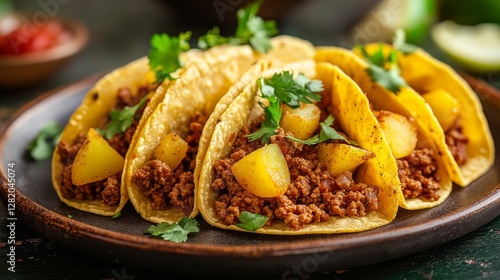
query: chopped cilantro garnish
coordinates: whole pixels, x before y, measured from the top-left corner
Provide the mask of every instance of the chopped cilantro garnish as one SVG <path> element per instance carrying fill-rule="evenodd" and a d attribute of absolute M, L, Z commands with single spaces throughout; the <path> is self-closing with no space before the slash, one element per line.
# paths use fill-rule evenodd
<path fill-rule="evenodd" d="M 271 78 L 261 78 L 265 86 L 267 87 L 261 86 L 263 96 L 267 99 L 271 98 L 276 99 L 280 102 L 286 104 L 292 108 L 296 108 L 300 107 L 300 102 L 306 103 L 310 103 L 321 100 L 321 95 L 317 93 L 323 91 L 323 86 L 320 80 L 310 80 L 302 74 L 299 74 L 294 80 L 292 73 L 288 71 L 273 75 Z M 258 84 L 262 86 L 262 83 Z"/>
<path fill-rule="evenodd" d="M 398 50 L 404 54 L 410 54 L 417 50 L 418 48 L 417 46 L 407 43 L 406 44 L 405 38 L 406 36 L 404 30 L 400 29 L 396 30 L 395 36 L 393 40 L 393 47 L 397 50 Z"/>
<path fill-rule="evenodd" d="M 109 114 L 111 120 L 107 125 L 105 130 L 97 129 L 97 130 L 104 138 L 108 140 L 116 134 L 120 133 L 124 133 L 130 126 L 133 122 L 137 112 L 146 102 L 148 95 L 141 99 L 139 103 L 134 106 L 127 106 L 121 110 L 114 110 Z"/>
<path fill-rule="evenodd" d="M 270 38 L 278 33 L 275 21 L 265 21 L 260 17 L 257 16 L 263 1 L 258 1 L 242 9 L 238 10 L 237 15 L 238 24 L 234 36 L 227 37 L 221 36 L 217 27 L 213 28 L 205 35 L 199 38 L 197 46 L 204 50 L 215 46 L 228 43 L 234 45 L 239 45 L 250 44 L 252 48 L 261 53 L 266 53 L 272 48 Z"/>
<path fill-rule="evenodd" d="M 52 156 L 54 148 L 57 144 L 59 137 L 62 131 L 62 127 L 57 123 L 52 121 L 46 124 L 40 131 L 37 135 L 36 138 L 31 141 L 28 146 L 27 149 L 30 155 L 34 160 L 39 161 L 43 160 L 48 159 Z"/>
<path fill-rule="evenodd" d="M 258 130 L 247 136 L 251 142 L 262 138 L 262 143 L 267 143 L 272 136 L 277 133 L 282 113 L 281 104 L 284 103 L 292 108 L 296 108 L 300 107 L 300 102 L 307 103 L 311 103 L 315 101 L 320 101 L 321 95 L 317 93 L 323 91 L 323 86 L 320 80 L 311 80 L 300 73 L 294 80 L 291 72 L 286 71 L 274 75 L 270 78 L 259 78 L 258 85 L 261 91 L 263 97 L 269 101 L 269 106 L 266 106 L 262 103 L 259 104 L 264 108 L 264 120 Z"/>
<path fill-rule="evenodd" d="M 278 102 L 270 102 L 270 105 L 266 107 L 263 103 L 259 103 L 264 109 L 264 120 L 261 125 L 260 129 L 251 134 L 247 136 L 251 142 L 262 138 L 262 143 L 266 143 L 270 140 L 271 136 L 277 133 L 279 127 L 279 123 L 282 115 L 282 111 Z"/>
<path fill-rule="evenodd" d="M 70 219 L 73 219 L 73 216 L 70 214 L 69 214 L 66 216 Z"/>
<path fill-rule="evenodd" d="M 121 217 L 121 212 L 120 211 L 116 213 L 110 218 L 114 219 L 118 219 L 117 218 Z"/>
<path fill-rule="evenodd" d="M 198 40 L 198 46 L 200 49 L 205 50 L 210 48 L 214 46 L 225 44 L 229 42 L 228 38 L 224 37 L 220 35 L 220 31 L 218 27 L 215 27 L 208 31 L 206 35 L 201 36 Z"/>
<path fill-rule="evenodd" d="M 170 75 L 179 68 L 182 67 L 182 63 L 180 59 L 180 53 L 190 49 L 190 45 L 188 41 L 191 36 L 191 32 L 186 32 L 184 33 L 180 33 L 178 37 L 170 36 L 167 34 L 156 34 L 151 37 L 151 49 L 148 56 L 149 60 L 150 69 L 156 73 L 156 79 L 158 83 L 162 82 L 166 78 L 170 80 L 176 79 Z"/>
<path fill-rule="evenodd" d="M 319 143 L 324 142 L 328 140 L 340 140 L 344 141 L 349 144 L 357 145 L 357 142 L 349 140 L 335 130 L 332 126 L 334 119 L 331 115 L 324 120 L 326 121 L 320 123 L 321 130 L 320 133 L 315 135 L 308 139 L 304 140 L 299 139 L 291 136 L 287 136 L 287 138 L 291 139 L 298 142 L 303 143 L 307 145 L 315 145 Z"/>
<path fill-rule="evenodd" d="M 199 232 L 199 226 L 197 221 L 193 218 L 183 217 L 179 222 L 170 224 L 166 222 L 162 222 L 155 226 L 151 226 L 143 233 L 148 234 L 154 237 L 178 243 L 187 241 L 189 233 L 195 233 Z"/>
<path fill-rule="evenodd" d="M 369 55 L 366 50 L 365 46 L 360 46 L 359 48 L 362 54 L 366 60 L 368 62 L 369 66 L 366 70 L 369 75 L 373 81 L 396 94 L 398 93 L 401 87 L 407 86 L 405 80 L 401 77 L 400 73 L 400 69 L 397 63 L 397 50 L 392 50 L 386 58 L 383 53 L 383 45 L 381 44 L 378 49 L 373 54 Z"/>
<path fill-rule="evenodd" d="M 238 227 L 251 231 L 255 231 L 261 227 L 265 225 L 269 218 L 269 217 L 258 214 L 250 213 L 252 212 L 242 211 L 239 217 L 239 222 L 241 222 L 237 224 Z"/>

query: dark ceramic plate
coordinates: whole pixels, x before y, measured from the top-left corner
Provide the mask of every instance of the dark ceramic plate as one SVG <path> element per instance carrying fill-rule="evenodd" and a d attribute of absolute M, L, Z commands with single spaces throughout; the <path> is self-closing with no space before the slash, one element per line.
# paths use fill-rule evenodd
<path fill-rule="evenodd" d="M 34 162 L 28 159 L 25 152 L 26 146 L 44 124 L 54 119 L 63 125 L 98 77 L 94 77 L 47 94 L 29 104 L 17 113 L 0 136 L 0 152 L 2 180 L 2 197 L 6 200 L 8 191 L 7 174 L 15 172 L 16 188 L 16 206 L 15 215 L 38 232 L 67 246 L 97 258 L 150 270 L 187 275 L 258 276 L 277 276 L 287 279 L 297 279 L 307 274 L 366 265 L 403 256 L 441 244 L 473 231 L 498 216 L 500 212 L 500 151 L 496 151 L 496 164 L 483 176 L 466 188 L 455 186 L 452 195 L 441 205 L 431 209 L 416 211 L 400 210 L 396 218 L 391 224 L 366 232 L 346 234 L 299 236 L 271 236 L 220 230 L 209 226 L 199 217 L 201 232 L 190 237 L 188 242 L 179 244 L 150 238 L 143 235 L 143 231 L 152 224 L 141 219 L 130 204 L 122 212 L 121 218 L 113 219 L 82 212 L 68 207 L 60 202 L 53 189 L 50 178 L 50 161 Z M 469 80 L 480 95 L 497 147 L 500 143 L 499 95 L 493 88 L 471 77 Z M 10 163 L 15 163 L 13 171 L 7 172 Z"/>

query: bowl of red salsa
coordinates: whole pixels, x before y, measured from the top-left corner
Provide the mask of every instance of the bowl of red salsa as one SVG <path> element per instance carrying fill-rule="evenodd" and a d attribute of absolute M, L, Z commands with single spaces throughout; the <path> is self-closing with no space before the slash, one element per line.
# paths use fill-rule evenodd
<path fill-rule="evenodd" d="M 88 31 L 82 23 L 73 19 L 58 17 L 41 17 L 37 14 L 25 13 L 13 13 L 0 16 L 0 87 L 24 87 L 31 86 L 46 79 L 61 69 L 84 48 L 88 40 Z"/>

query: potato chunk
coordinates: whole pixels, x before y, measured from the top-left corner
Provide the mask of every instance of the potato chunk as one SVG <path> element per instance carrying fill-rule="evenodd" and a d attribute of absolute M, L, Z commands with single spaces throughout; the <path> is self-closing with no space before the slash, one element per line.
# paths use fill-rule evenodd
<path fill-rule="evenodd" d="M 170 133 L 165 136 L 161 139 L 159 146 L 155 149 L 154 156 L 161 161 L 167 164 L 172 170 L 176 168 L 182 161 L 186 155 L 188 148 L 188 143 L 185 141 L 178 135 L 174 133 Z"/>
<path fill-rule="evenodd" d="M 417 133 L 417 129 L 414 119 L 411 120 L 402 115 L 382 110 L 375 113 L 375 114 L 379 122 L 392 153 L 395 158 L 402 158 L 409 155 L 415 148 L 418 140 Z"/>
<path fill-rule="evenodd" d="M 239 184 L 251 193 L 260 197 L 276 197 L 285 193 L 290 183 L 290 173 L 284 156 L 281 150 L 277 144 L 269 144 L 247 155 L 237 162 L 230 168 L 232 172 Z"/>
<path fill-rule="evenodd" d="M 283 113 L 282 118 L 280 122 L 280 126 L 285 130 L 285 132 L 289 131 L 297 138 L 303 140 L 310 138 L 314 133 L 319 126 L 320 119 L 321 115 L 321 110 L 314 104 L 309 104 L 303 103 L 299 108 L 293 109 L 286 105 L 282 106 Z"/>
<path fill-rule="evenodd" d="M 447 131 L 454 123 L 459 114 L 459 105 L 457 100 L 450 94 L 446 91 L 442 89 L 438 89 L 426 93 L 421 96 L 426 100 L 429 105 L 444 131 Z"/>
<path fill-rule="evenodd" d="M 353 172 L 357 167 L 366 161 L 376 156 L 372 151 L 365 150 L 357 147 L 345 144 L 335 143 L 321 143 L 318 147 L 318 161 L 326 163 L 329 173 L 334 177 L 345 171 L 349 171 Z"/>
<path fill-rule="evenodd" d="M 90 128 L 83 144 L 79 150 L 76 156 L 73 164 L 71 177 L 74 185 L 82 185 L 102 180 L 123 170 L 124 164 L 124 158 L 115 150 L 107 142 L 95 129 Z"/>

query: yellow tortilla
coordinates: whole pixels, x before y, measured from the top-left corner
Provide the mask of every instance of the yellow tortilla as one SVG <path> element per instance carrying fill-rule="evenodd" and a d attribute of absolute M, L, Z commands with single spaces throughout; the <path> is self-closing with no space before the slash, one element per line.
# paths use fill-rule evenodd
<path fill-rule="evenodd" d="M 69 120 L 61 135 L 60 140 L 64 140 L 71 144 L 80 132 L 85 135 L 90 128 L 100 127 L 105 119 L 107 118 L 117 96 L 119 89 L 123 87 L 129 87 L 132 91 L 136 91 L 139 87 L 145 85 L 147 75 L 149 70 L 148 59 L 144 57 L 111 72 L 98 81 L 92 89 L 87 94 L 82 103 L 73 114 Z M 52 177 L 53 185 L 61 201 L 71 207 L 81 210 L 105 216 L 112 216 L 121 210 L 128 200 L 128 196 L 123 184 L 120 189 L 121 197 L 119 204 L 115 206 L 104 205 L 100 200 L 90 201 L 86 200 L 68 199 L 63 196 L 61 190 L 61 177 L 63 165 L 60 162 L 60 157 L 57 146 L 52 161 Z"/>
<path fill-rule="evenodd" d="M 460 105 L 460 110 L 459 114 L 463 128 L 463 132 L 469 141 L 466 146 L 468 158 L 467 162 L 459 167 L 446 144 L 444 135 L 438 130 L 433 130 L 433 134 L 439 145 L 439 149 L 443 154 L 445 162 L 450 174 L 452 181 L 463 187 L 465 187 L 488 171 L 494 163 L 494 144 L 488 124 L 483 112 L 479 98 L 466 81 L 462 78 L 449 66 L 436 59 L 421 49 L 419 49 L 413 53 L 407 55 L 399 54 L 398 59 L 401 69 L 402 76 L 410 86 L 420 94 L 439 89 L 444 89 L 456 99 Z M 391 47 L 386 44 L 385 48 L 389 49 Z"/>
<path fill-rule="evenodd" d="M 93 88 L 89 90 L 81 104 L 75 111 L 69 120 L 61 135 L 59 141 L 63 140 L 70 144 L 73 143 L 74 139 L 80 134 L 86 135 L 90 128 L 103 128 L 102 126 L 106 121 L 117 97 L 120 88 L 128 87 L 132 92 L 136 92 L 139 87 L 154 83 L 154 76 L 150 70 L 148 57 L 143 57 L 134 61 L 107 74 L 96 83 Z M 68 199 L 63 196 L 61 190 L 61 177 L 63 166 L 60 162 L 60 157 L 57 146 L 52 159 L 52 177 L 53 185 L 61 201 L 71 207 L 84 211 L 105 216 L 112 216 L 119 212 L 127 202 L 129 198 L 126 186 L 121 181 L 120 192 L 120 201 L 118 205 L 112 206 L 105 205 L 99 200 L 92 201 L 88 200 Z M 157 105 L 162 101 L 165 94 L 164 88 L 168 85 L 169 81 L 167 80 L 154 91 L 142 115 L 135 133 L 128 151 L 130 151 L 136 141 L 136 137 L 144 124 L 145 120 L 150 116 Z M 197 58 L 199 50 L 191 50 L 181 55 L 181 60 L 186 63 Z M 184 69 L 180 69 L 173 75 L 180 75 Z M 124 170 L 126 169 L 128 156 L 125 156 L 125 161 Z"/>
<path fill-rule="evenodd" d="M 163 136 L 174 132 L 182 137 L 186 135 L 191 116 L 198 111 L 207 116 L 212 115 L 219 116 L 239 92 L 240 87 L 257 72 L 274 65 L 280 65 L 281 60 L 290 61 L 305 58 L 311 58 L 314 54 L 314 48 L 311 43 L 300 39 L 288 36 L 280 36 L 272 39 L 273 50 L 264 55 L 255 52 L 248 46 L 219 46 L 202 53 L 201 59 L 185 65 L 185 70 L 177 80 L 171 81 L 168 86 L 164 87 L 166 94 L 163 101 L 158 105 L 153 113 L 143 126 L 128 160 L 123 180 L 128 187 L 129 196 L 137 212 L 145 219 L 155 223 L 166 222 L 177 222 L 185 215 L 181 210 L 171 206 L 165 210 L 154 210 L 149 199 L 142 192 L 132 179 L 133 175 L 153 157 L 154 152 Z M 217 122 L 217 116 L 214 121 L 207 121 L 200 139 L 196 160 L 197 164 L 202 161 L 205 155 L 206 146 L 211 137 L 213 128 Z M 196 195 L 193 210 L 190 216 L 195 217 L 198 212 L 198 205 Z M 199 171 L 196 167 L 194 172 L 195 186 L 197 185 Z M 247 70 L 248 72 L 245 76 L 241 77 Z"/>
<path fill-rule="evenodd" d="M 419 139 L 418 147 L 433 149 L 435 155 L 440 155 L 440 142 L 432 132 L 435 128 L 436 124 L 439 125 L 430 108 L 419 94 L 409 87 L 402 87 L 397 95 L 373 82 L 366 71 L 369 64 L 349 50 L 335 47 L 319 47 L 315 57 L 316 62 L 328 62 L 333 63 L 339 67 L 350 77 L 354 80 L 365 93 L 371 103 L 376 110 L 387 110 L 407 117 L 411 117 L 417 120 L 417 124 Z M 448 174 L 445 162 L 443 156 L 436 156 L 438 168 L 438 175 L 441 177 L 439 194 L 440 198 L 434 201 L 419 197 L 417 198 L 405 199 L 400 187 L 398 188 L 399 204 L 402 208 L 413 210 L 428 208 L 433 207 L 440 204 L 446 200 L 452 190 L 452 182 Z M 385 160 L 396 161 L 392 155 Z M 396 179 L 399 180 L 396 173 Z"/>
<path fill-rule="evenodd" d="M 297 230 L 291 228 L 281 221 L 275 221 L 270 225 L 266 225 L 258 229 L 257 233 L 281 235 L 323 234 L 327 233 L 356 232 L 375 228 L 389 223 L 395 218 L 398 206 L 396 191 L 397 183 L 393 178 L 397 176 L 395 163 L 383 159 L 391 154 L 388 148 L 381 139 L 382 133 L 375 118 L 371 113 L 367 99 L 356 84 L 351 80 L 338 68 L 329 64 L 317 64 L 310 60 L 286 65 L 282 68 L 271 69 L 262 73 L 261 77 L 269 77 L 276 73 L 288 70 L 298 73 L 302 73 L 306 76 L 323 80 L 326 92 L 331 95 L 333 107 L 340 108 L 336 113 L 336 120 L 341 121 L 341 125 L 350 138 L 358 142 L 362 148 L 370 149 L 376 153 L 376 157 L 366 162 L 362 172 L 358 172 L 358 179 L 364 182 L 378 186 L 380 191 L 380 207 L 378 211 L 373 211 L 362 217 L 332 217 L 326 222 L 307 224 L 304 228 Z M 196 194 L 201 213 L 206 221 L 210 224 L 220 228 L 241 231 L 246 230 L 233 225 L 227 225 L 218 220 L 214 205 L 218 195 L 210 186 L 213 180 L 213 174 L 212 167 L 217 160 L 228 155 L 237 133 L 254 119 L 262 114 L 263 110 L 258 104 L 259 99 L 257 83 L 251 80 L 218 119 L 201 170 L 198 189 Z"/>

